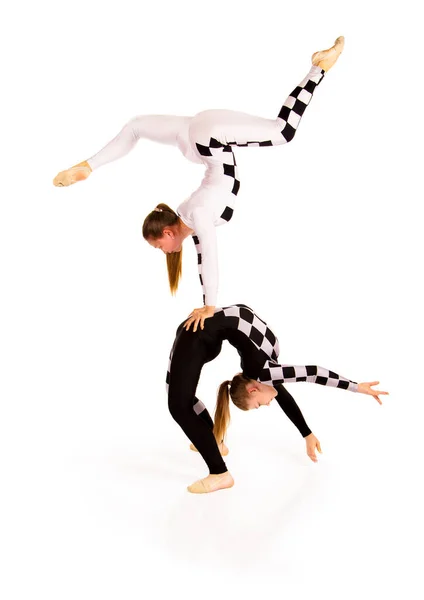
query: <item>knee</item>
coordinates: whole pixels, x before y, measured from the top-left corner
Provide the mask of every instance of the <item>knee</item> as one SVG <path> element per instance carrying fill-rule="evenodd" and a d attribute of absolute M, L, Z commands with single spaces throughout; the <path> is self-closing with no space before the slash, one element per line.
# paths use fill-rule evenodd
<path fill-rule="evenodd" d="M 125 125 L 123 129 L 134 141 L 138 141 L 142 135 L 142 131 L 143 123 L 145 119 L 145 115 L 139 115 L 130 119 Z"/>
<path fill-rule="evenodd" d="M 192 119 L 189 129 L 189 137 L 192 144 L 199 143 L 207 145 L 208 141 L 212 136 L 212 131 L 214 120 L 213 110 L 207 110 L 199 113 L 195 115 Z"/>
<path fill-rule="evenodd" d="M 188 411 L 193 409 L 188 405 L 188 403 L 186 407 L 181 394 L 175 394 L 171 385 L 168 394 L 168 408 L 171 415 L 175 421 L 179 423 L 183 421 Z"/>
<path fill-rule="evenodd" d="M 296 132 L 296 129 L 287 124 L 282 133 L 283 136 L 287 143 L 293 140 L 294 137 Z"/>

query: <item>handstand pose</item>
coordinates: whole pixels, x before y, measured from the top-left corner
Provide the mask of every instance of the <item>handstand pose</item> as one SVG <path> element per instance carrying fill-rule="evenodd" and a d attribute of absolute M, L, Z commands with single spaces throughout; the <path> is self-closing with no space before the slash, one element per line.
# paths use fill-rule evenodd
<path fill-rule="evenodd" d="M 231 219 L 240 185 L 232 146 L 273 146 L 287 143 L 293 139 L 303 114 L 324 74 L 335 64 L 344 46 L 344 39 L 341 35 L 330 49 L 314 53 L 312 57 L 312 67 L 307 75 L 287 98 L 276 119 L 267 119 L 229 110 L 207 110 L 192 117 L 153 115 L 136 117 L 127 123 L 118 135 L 94 156 L 58 174 L 52 183 L 57 186 L 67 186 L 87 178 L 92 171 L 127 154 L 141 138 L 177 146 L 189 161 L 205 165 L 206 172 L 200 187 L 174 211 L 165 204 L 160 204 L 144 219 L 143 236 L 152 246 L 161 250 L 167 255 L 168 274 L 171 292 L 175 294 L 181 274 L 182 256 L 182 243 L 188 236 L 192 236 L 197 250 L 200 281 L 203 288 L 203 307 L 193 310 L 187 323 L 188 327 L 193 323 L 193 331 L 197 329 L 198 323 L 202 328 L 205 319 L 212 316 L 217 302 L 218 270 L 215 227 L 226 223 Z"/>
<path fill-rule="evenodd" d="M 308 456 L 316 462 L 315 449 L 321 452 L 319 442 L 307 425 L 295 401 L 282 385 L 284 383 L 305 381 L 371 395 L 381 404 L 380 396 L 388 393 L 371 388 L 380 382 L 356 383 L 325 368 L 311 365 L 303 366 L 278 364 L 279 345 L 275 333 L 246 305 L 239 304 L 216 310 L 214 316 L 206 320 L 203 328 L 194 333 L 187 331 L 184 322 L 179 326 L 171 353 L 167 377 L 169 411 L 192 443 L 191 448 L 200 452 L 209 469 L 209 475 L 189 486 L 188 491 L 195 493 L 206 493 L 233 486 L 234 481 L 222 458 L 229 452 L 224 443 L 224 437 L 229 421 L 229 396 L 238 408 L 247 410 L 269 404 L 274 397 L 306 440 Z M 224 339 L 228 341 L 240 355 L 242 372 L 234 376 L 232 380 L 223 382 L 219 389 L 214 423 L 204 405 L 196 396 L 196 390 L 203 365 L 219 356 Z"/>

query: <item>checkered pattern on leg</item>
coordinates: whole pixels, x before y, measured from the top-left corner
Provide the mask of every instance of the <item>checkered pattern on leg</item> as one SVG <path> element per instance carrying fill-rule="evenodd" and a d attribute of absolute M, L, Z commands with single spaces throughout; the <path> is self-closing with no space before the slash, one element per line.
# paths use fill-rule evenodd
<path fill-rule="evenodd" d="M 325 73 L 325 71 L 317 67 L 313 67 L 308 75 L 291 93 L 280 110 L 278 117 L 285 122 L 283 129 L 281 130 L 281 134 L 286 142 L 292 141 L 305 110 L 311 100 L 314 90 L 321 81 Z"/>
<path fill-rule="evenodd" d="M 306 108 L 309 104 L 316 87 L 323 79 L 325 71 L 319 67 L 313 66 L 306 77 L 302 81 L 291 93 L 286 100 L 277 117 L 283 122 L 281 132 L 282 139 L 272 139 L 250 140 L 243 143 L 233 142 L 229 142 L 229 146 L 236 146 L 240 147 L 255 146 L 259 147 L 276 145 L 289 142 L 293 139 Z"/>
<path fill-rule="evenodd" d="M 194 235 L 193 234 L 192 238 L 194 242 L 198 258 L 198 270 L 200 282 L 203 290 L 204 292 L 202 273 L 202 261 L 201 244 L 199 239 L 198 236 Z M 205 306 L 205 293 L 203 293 L 203 303 Z"/>
<path fill-rule="evenodd" d="M 216 159 L 221 163 L 219 167 L 225 177 L 222 181 L 224 182 L 226 191 L 230 192 L 235 196 L 237 196 L 240 186 L 240 182 L 238 178 L 237 165 L 235 157 L 230 145 L 224 145 L 214 138 L 211 137 L 208 146 L 197 143 L 195 144 L 200 155 L 207 157 L 212 157 Z M 234 208 L 227 205 L 220 217 L 227 222 L 232 218 Z M 217 168 L 215 164 L 207 168 Z"/>
<path fill-rule="evenodd" d="M 216 314 L 222 311 L 226 317 L 236 317 L 235 325 L 238 330 L 242 332 L 250 339 L 257 349 L 265 354 L 265 356 L 273 360 L 278 360 L 279 348 L 278 339 L 269 327 L 266 322 L 259 318 L 252 309 L 242 304 L 238 304 L 231 306 L 222 308 L 216 311 Z"/>
<path fill-rule="evenodd" d="M 358 384 L 334 372 L 322 367 L 314 365 L 280 365 L 273 361 L 267 361 L 262 370 L 258 380 L 267 385 L 273 386 L 279 384 L 294 382 L 309 382 L 332 387 L 336 387 L 351 391 L 356 392 Z"/>

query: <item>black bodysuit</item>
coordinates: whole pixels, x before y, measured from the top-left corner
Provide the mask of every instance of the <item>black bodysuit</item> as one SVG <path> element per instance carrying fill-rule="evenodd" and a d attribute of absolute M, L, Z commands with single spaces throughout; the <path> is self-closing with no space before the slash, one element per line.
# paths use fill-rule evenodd
<path fill-rule="evenodd" d="M 279 346 L 277 338 L 265 322 L 256 315 L 253 310 L 241 304 L 217 309 L 213 317 L 205 320 L 203 329 L 185 331 L 183 323 L 179 326 L 171 353 L 167 377 L 169 410 L 188 437 L 200 452 L 212 473 L 222 473 L 227 470 L 212 432 L 213 422 L 203 403 L 196 398 L 196 391 L 202 367 L 219 355 L 224 340 L 228 341 L 240 355 L 242 372 L 246 377 L 274 387 L 278 393 L 275 399 L 304 437 L 311 433 L 296 402 L 283 386 L 283 382 L 298 382 L 303 381 L 336 387 L 356 392 L 358 384 L 327 369 L 313 365 L 282 365 L 278 363 Z"/>

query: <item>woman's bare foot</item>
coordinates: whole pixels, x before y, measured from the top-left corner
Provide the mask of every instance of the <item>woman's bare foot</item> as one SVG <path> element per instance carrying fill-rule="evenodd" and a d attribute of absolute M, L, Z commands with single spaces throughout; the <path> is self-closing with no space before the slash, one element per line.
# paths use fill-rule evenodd
<path fill-rule="evenodd" d="M 344 36 L 339 36 L 335 41 L 334 45 L 330 48 L 326 50 L 315 52 L 312 56 L 312 64 L 321 68 L 325 71 L 328 71 L 336 62 L 338 58 L 342 52 L 344 47 Z"/>
<path fill-rule="evenodd" d="M 226 446 L 224 442 L 218 444 L 218 447 L 222 456 L 224 456 L 228 455 L 229 451 L 228 447 Z M 192 444 L 190 444 L 190 449 L 193 451 L 198 452 L 197 448 Z"/>
<path fill-rule="evenodd" d="M 208 493 L 220 490 L 221 489 L 231 488 L 234 484 L 234 480 L 231 475 L 227 470 L 225 473 L 219 474 L 211 474 L 187 487 L 187 490 L 192 493 Z"/>
<path fill-rule="evenodd" d="M 85 180 L 89 176 L 92 171 L 90 166 L 86 160 L 66 170 L 61 172 L 53 179 L 53 184 L 58 187 L 68 186 L 73 184 L 79 181 Z"/>

